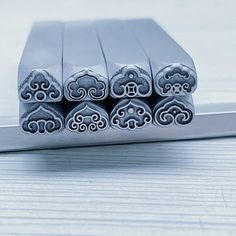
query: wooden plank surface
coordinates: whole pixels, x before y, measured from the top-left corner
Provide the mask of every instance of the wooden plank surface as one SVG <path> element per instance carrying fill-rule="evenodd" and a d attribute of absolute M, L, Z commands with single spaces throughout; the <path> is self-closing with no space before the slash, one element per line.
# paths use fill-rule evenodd
<path fill-rule="evenodd" d="M 141 236 L 152 235 L 236 235 L 236 138 L 223 139 L 112 146 L 26 152 L 0 154 L 0 235 L 89 235 L 109 236 L 128 235 Z M 153 17 L 171 33 L 195 59 L 199 77 L 199 90 L 194 96 L 195 103 L 228 102 L 236 102 L 236 85 L 235 74 L 236 52 L 235 1 L 185 1 L 181 0 L 169 1 L 139 1 L 129 0 L 111 1 L 107 0 L 69 1 L 56 0 L 46 1 L 11 1 L 1 0 L 0 5 L 0 78 L 1 82 L 0 93 L 0 116 L 7 120 L 11 116 L 15 116 L 18 111 L 16 84 L 17 65 L 31 24 L 34 20 L 67 20 L 96 18 Z"/>
<path fill-rule="evenodd" d="M 212 140 L 115 146 L 39 151 L 24 153 L 17 153 L 1 154 L 0 167 L 0 235 L 10 234 L 17 235 L 190 235 L 234 235 L 236 231 L 236 157 L 236 139 Z"/>

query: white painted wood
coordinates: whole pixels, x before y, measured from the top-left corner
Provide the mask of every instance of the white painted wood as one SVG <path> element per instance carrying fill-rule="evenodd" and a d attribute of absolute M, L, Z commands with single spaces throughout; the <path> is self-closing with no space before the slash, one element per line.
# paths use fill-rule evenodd
<path fill-rule="evenodd" d="M 0 154 L 0 235 L 59 235 L 140 236 L 161 235 L 165 236 L 180 235 L 201 235 L 205 236 L 226 235 L 236 235 L 236 138 L 224 139 L 114 146 L 27 152 Z M 16 83 L 17 66 L 32 20 L 67 20 L 96 18 L 133 17 L 154 17 L 190 54 L 194 58 L 199 78 L 199 87 L 194 97 L 196 103 L 236 101 L 235 70 L 236 52 L 235 2 L 231 0 L 225 1 L 185 1 L 181 0 L 169 1 L 128 1 L 124 0 L 116 1 L 105 0 L 95 1 L 60 0 L 44 1 L 0 1 L 0 78 L 1 82 L 0 93 L 0 115 L 7 117 L 17 114 L 18 110 Z"/>
<path fill-rule="evenodd" d="M 150 144 L 110 146 L 93 148 L 63 149 L 22 153 L 1 154 L 0 167 L 0 235 L 10 234 L 15 235 L 190 235 L 233 235 L 236 231 L 236 184 L 235 180 L 236 172 L 236 139 L 218 139 L 212 140 L 160 143 Z"/>

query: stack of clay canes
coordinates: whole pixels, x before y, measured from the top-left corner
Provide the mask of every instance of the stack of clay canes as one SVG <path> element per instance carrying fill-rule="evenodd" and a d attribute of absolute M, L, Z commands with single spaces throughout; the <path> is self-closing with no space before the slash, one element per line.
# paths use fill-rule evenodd
<path fill-rule="evenodd" d="M 156 23 L 151 19 L 134 19 L 132 20 L 110 20 L 67 22 L 39 22 L 34 24 L 28 39 L 19 65 L 18 78 L 18 91 L 20 103 L 20 126 L 23 132 L 31 134 L 54 134 L 65 129 L 69 132 L 80 133 L 97 133 L 108 129 L 131 130 L 142 129 L 150 125 L 166 128 L 173 126 L 189 125 L 194 117 L 194 107 L 191 95 L 197 87 L 197 77 L 195 68 L 192 58 Z"/>

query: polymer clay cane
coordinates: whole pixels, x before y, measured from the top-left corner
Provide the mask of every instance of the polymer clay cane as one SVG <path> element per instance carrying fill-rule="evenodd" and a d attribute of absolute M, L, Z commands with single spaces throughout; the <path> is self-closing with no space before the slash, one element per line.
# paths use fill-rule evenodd
<path fill-rule="evenodd" d="M 191 94 L 196 89 L 196 74 L 193 62 L 189 55 L 164 31 L 153 21 L 147 19 L 138 20 L 107 20 L 91 22 L 87 21 L 62 23 L 54 22 L 36 23 L 33 27 L 25 48 L 19 67 L 18 82 L 20 105 L 20 126 L 23 133 L 36 134 L 52 134 L 57 133 L 65 128 L 65 134 L 96 134 L 108 130 L 110 126 L 116 130 L 125 131 L 142 130 L 152 123 L 156 126 L 163 127 L 188 125 L 192 121 L 194 114 L 194 107 Z M 154 78 L 154 94 L 152 90 L 152 78 Z M 65 97 L 62 101 L 63 93 Z"/>
<path fill-rule="evenodd" d="M 191 140 L 203 138 L 229 137 L 236 136 L 236 110 L 235 103 L 221 104 L 219 103 L 207 104 L 196 104 L 196 114 L 190 125 L 176 126 L 178 125 L 172 125 L 167 128 L 165 128 L 151 124 L 141 129 L 136 129 L 134 132 L 110 128 L 95 134 L 90 132 L 85 135 L 79 135 L 74 132 L 69 132 L 65 130 L 54 135 L 28 135 L 21 132 L 19 125 L 15 120 L 14 117 L 0 117 L 0 152 L 26 150 L 33 150 L 53 148 L 58 148 L 79 147 L 99 145 L 109 145 L 135 143 L 181 140 Z"/>
<path fill-rule="evenodd" d="M 63 63 L 63 74 L 64 94 L 67 100 L 72 101 L 96 101 L 103 100 L 107 97 L 109 88 L 105 62 L 102 50 L 94 26 L 91 22 L 87 21 L 82 21 L 80 22 L 72 22 L 64 23 Z"/>
<path fill-rule="evenodd" d="M 24 103 L 20 103 L 20 122 L 19 120 L 21 130 L 25 133 L 32 134 L 52 134 L 57 133 L 63 130 L 64 126 L 64 119 L 62 110 L 59 104 L 55 103 L 36 103 L 32 104 Z"/>
<path fill-rule="evenodd" d="M 152 112 L 147 102 L 144 101 L 140 99 L 134 98 L 130 99 L 122 99 L 119 101 L 117 103 L 113 108 L 110 115 L 110 121 L 111 125 L 113 128 L 117 128 L 123 130 L 132 130 L 139 129 L 143 128 L 149 124 L 152 123 Z"/>
<path fill-rule="evenodd" d="M 102 106 L 92 102 L 87 101 L 76 104 L 71 104 L 69 109 L 65 118 L 65 126 L 68 131 L 78 133 L 85 133 L 87 132 L 92 133 L 96 133 L 100 131 L 102 131 L 108 128 L 109 126 L 109 119 L 108 115 L 106 111 Z"/>
<path fill-rule="evenodd" d="M 149 59 L 152 70 L 154 87 L 156 93 L 162 96 L 170 96 L 187 95 L 192 94 L 195 90 L 197 86 L 197 78 L 196 71 L 193 60 L 186 51 L 157 24 L 154 20 L 150 19 L 136 19 L 134 20 L 125 20 L 126 24 L 134 34 L 137 39 L 145 52 Z"/>
<path fill-rule="evenodd" d="M 18 71 L 18 90 L 19 100 L 24 103 L 45 102 L 56 102 L 61 101 L 63 96 L 62 85 L 62 24 L 59 22 L 39 22 L 34 24 L 32 28 L 24 49 L 19 66 Z"/>
<path fill-rule="evenodd" d="M 161 97 L 157 98 L 153 109 L 153 118 L 154 124 L 160 126 L 164 127 L 168 127 L 174 125 L 180 126 L 190 124 L 194 116 L 194 107 L 192 97 L 191 95 L 187 96 L 165 97 Z"/>
<path fill-rule="evenodd" d="M 147 97 L 151 95 L 152 91 L 152 82 L 151 71 L 148 59 L 132 33 L 124 22 L 120 20 L 103 20 L 95 22 L 95 26 L 101 43 L 106 62 L 110 86 L 110 96 L 114 98 L 124 98 L 143 97 Z"/>

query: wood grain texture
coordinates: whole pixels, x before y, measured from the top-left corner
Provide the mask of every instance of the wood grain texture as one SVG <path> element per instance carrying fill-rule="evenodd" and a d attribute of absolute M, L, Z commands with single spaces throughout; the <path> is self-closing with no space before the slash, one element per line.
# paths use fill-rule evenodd
<path fill-rule="evenodd" d="M 160 235 L 164 236 L 191 235 L 213 236 L 218 235 L 236 235 L 236 138 L 211 140 L 157 143 L 144 144 L 40 151 L 0 154 L 0 235 L 37 236 L 57 235 L 110 236 L 141 236 Z M 5 116 L 5 120 L 18 113 L 18 105 L 16 89 L 16 76 L 19 59 L 32 21 L 39 20 L 65 20 L 99 18 L 153 17 L 163 25 L 194 58 L 199 76 L 199 88 L 194 97 L 196 103 L 236 101 L 236 91 L 235 68 L 236 54 L 235 1 L 185 1 L 181 0 L 169 1 L 146 0 L 142 1 L 127 0 L 112 1 L 108 0 L 68 1 L 57 0 L 46 1 L 40 0 L 6 1 L 2 0 L 0 4 L 0 78 L 1 82 L 0 93 L 0 116 Z"/>
<path fill-rule="evenodd" d="M 236 231 L 236 139 L 220 139 L 214 140 L 177 142 L 130 145 L 38 151 L 23 153 L 0 154 L 0 235 L 137 235 L 196 235 L 227 235 L 234 235 Z"/>

